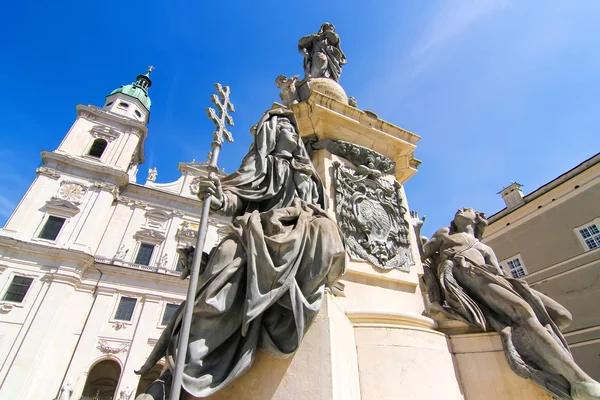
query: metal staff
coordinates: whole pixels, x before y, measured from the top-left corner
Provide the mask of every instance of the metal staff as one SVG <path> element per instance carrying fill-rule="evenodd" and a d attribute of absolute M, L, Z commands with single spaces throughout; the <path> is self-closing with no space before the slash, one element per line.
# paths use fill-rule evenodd
<path fill-rule="evenodd" d="M 213 195 L 209 195 L 204 199 L 198 231 L 198 235 L 190 276 L 190 280 L 184 310 L 182 326 L 179 335 L 179 343 L 175 361 L 175 368 L 171 388 L 170 399 L 179 400 L 182 385 L 183 371 L 186 357 L 194 305 L 203 250 L 205 244 L 210 207 Z M 234 107 L 229 99 L 230 87 L 216 83 L 215 87 L 219 96 L 212 94 L 211 99 L 218 109 L 218 113 L 211 107 L 206 108 L 206 112 L 209 118 L 215 123 L 216 129 L 213 133 L 214 138 L 211 144 L 212 150 L 209 154 L 208 167 L 209 175 L 213 175 L 218 171 L 217 162 L 224 139 L 233 143 L 233 138 L 225 125 L 234 126 L 233 119 L 227 112 L 235 112 Z"/>

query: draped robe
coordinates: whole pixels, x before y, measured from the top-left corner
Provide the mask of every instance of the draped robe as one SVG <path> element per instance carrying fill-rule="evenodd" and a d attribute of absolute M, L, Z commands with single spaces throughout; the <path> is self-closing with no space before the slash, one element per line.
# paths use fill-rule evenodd
<path fill-rule="evenodd" d="M 330 78 L 338 82 L 341 74 L 342 66 L 346 64 L 346 57 L 341 49 L 339 36 L 335 33 L 331 33 L 331 39 L 327 36 L 322 27 L 319 33 L 310 35 L 303 37 L 299 40 L 298 47 L 301 52 L 306 51 L 304 62 L 304 68 L 306 75 L 316 79 L 321 77 Z"/>
<path fill-rule="evenodd" d="M 497 307 L 493 307 L 491 300 L 481 295 L 480 291 L 476 289 L 476 281 L 496 284 L 522 299 L 530 306 L 541 325 L 550 332 L 554 339 L 565 351 L 569 352 L 567 343 L 545 305 L 536 292 L 523 280 L 499 275 L 496 267 L 478 262 L 469 256 L 478 243 L 478 239 L 462 233 L 450 233 L 447 237 L 459 237 L 457 244 L 432 257 L 433 263 L 426 265 L 424 278 L 427 284 L 430 300 L 440 304 L 448 315 L 478 327 L 485 331 L 491 328 L 500 334 L 507 362 L 515 373 L 524 378 L 530 378 L 558 399 L 570 399 L 570 384 L 563 376 L 547 371 L 540 367 L 543 363 L 524 354 L 520 354 L 513 337 L 511 328 L 513 315 L 499 313 Z"/>
<path fill-rule="evenodd" d="M 324 212 L 326 201 L 321 182 L 299 138 L 297 150 L 292 157 L 274 153 L 278 118 L 287 118 L 297 129 L 292 112 L 282 109 L 267 111 L 255 129 L 255 140 L 239 170 L 222 179 L 224 198 L 222 212 L 233 216 L 231 233 L 221 241 L 211 253 L 206 267 L 200 276 L 194 307 L 188 351 L 184 369 L 183 388 L 195 397 L 206 397 L 220 390 L 249 369 L 254 360 L 257 349 L 278 357 L 291 356 L 298 348 L 304 335 L 320 309 L 326 287 L 332 286 L 345 270 L 345 251 L 337 226 Z M 153 351 L 139 373 L 147 372 L 166 353 L 169 370 L 173 371 L 182 319 L 182 305 L 161 336 Z"/>

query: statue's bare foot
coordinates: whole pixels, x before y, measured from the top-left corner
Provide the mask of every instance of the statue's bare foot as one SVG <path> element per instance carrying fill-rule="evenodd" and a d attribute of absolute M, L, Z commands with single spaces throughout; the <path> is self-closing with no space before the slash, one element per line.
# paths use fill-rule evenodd
<path fill-rule="evenodd" d="M 571 385 L 571 395 L 574 400 L 589 400 L 600 399 L 600 383 L 593 381 L 578 382 Z"/>

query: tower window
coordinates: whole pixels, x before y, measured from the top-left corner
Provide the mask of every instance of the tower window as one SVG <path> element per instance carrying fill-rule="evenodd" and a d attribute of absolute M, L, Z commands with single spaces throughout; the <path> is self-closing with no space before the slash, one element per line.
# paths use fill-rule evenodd
<path fill-rule="evenodd" d="M 120 107 L 124 108 L 128 108 L 129 106 L 130 105 L 124 102 L 121 102 L 117 105 Z"/>
<path fill-rule="evenodd" d="M 121 297 L 117 310 L 114 317 L 115 320 L 131 321 L 137 300 L 138 299 L 127 297 Z"/>
<path fill-rule="evenodd" d="M 142 114 L 137 110 L 135 110 L 134 113 L 138 118 L 141 118 L 142 116 Z"/>
<path fill-rule="evenodd" d="M 135 261 L 135 264 L 145 265 L 149 265 L 155 246 L 151 244 L 145 243 L 141 243 L 140 247 L 137 254 Z"/>
<path fill-rule="evenodd" d="M 105 150 L 108 143 L 106 140 L 102 139 L 95 139 L 89 151 L 88 155 L 92 156 L 93 157 L 100 158 Z"/>
<path fill-rule="evenodd" d="M 24 277 L 20 276 L 14 276 L 12 281 L 9 287 L 5 293 L 2 299 L 4 301 L 8 301 L 12 302 L 21 303 L 24 299 L 27 292 L 33 281 L 33 278 Z"/>
<path fill-rule="evenodd" d="M 113 103 L 114 102 L 110 102 L 106 104 L 105 107 L 108 107 L 112 105 Z"/>
<path fill-rule="evenodd" d="M 38 236 L 38 238 L 54 241 L 57 237 L 64 224 L 67 219 L 59 217 L 53 216 L 49 216 L 42 229 Z"/>

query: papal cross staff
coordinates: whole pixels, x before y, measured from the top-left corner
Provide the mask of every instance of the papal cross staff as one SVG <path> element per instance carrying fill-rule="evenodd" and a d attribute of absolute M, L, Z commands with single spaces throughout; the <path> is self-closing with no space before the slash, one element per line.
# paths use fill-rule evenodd
<path fill-rule="evenodd" d="M 175 369 L 173 377 L 170 396 L 171 400 L 179 400 L 187 349 L 199 274 L 203 248 L 205 244 L 212 195 L 208 195 L 204 200 L 198 231 L 198 235 L 192 267 L 183 318 L 182 327 L 179 334 L 179 343 L 175 361 Z M 207 116 L 215 123 L 216 129 L 213 133 L 214 138 L 211 144 L 212 149 L 209 155 L 208 164 L 209 175 L 216 174 L 218 158 L 224 139 L 232 143 L 233 138 L 225 125 L 234 126 L 233 120 L 228 112 L 235 112 L 234 107 L 229 98 L 230 88 L 216 82 L 215 87 L 218 95 L 211 95 L 211 99 L 218 109 L 218 113 L 211 107 L 206 108 Z"/>

